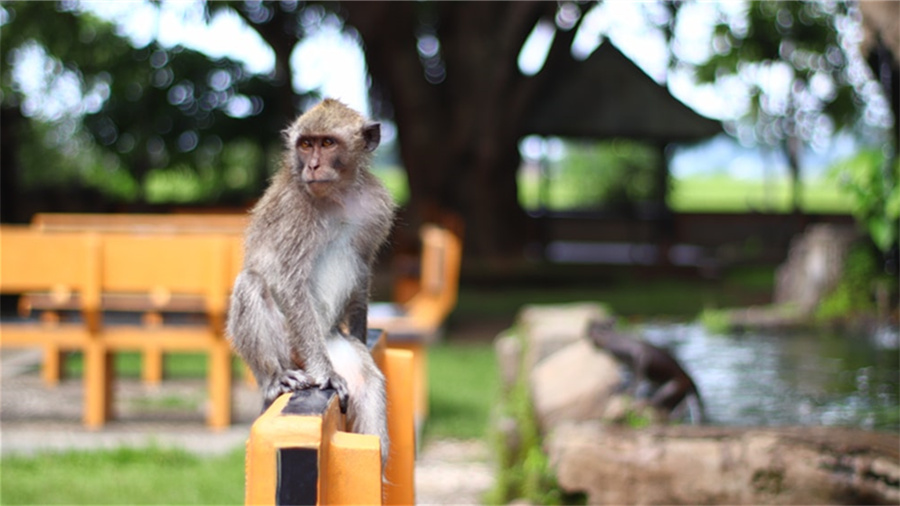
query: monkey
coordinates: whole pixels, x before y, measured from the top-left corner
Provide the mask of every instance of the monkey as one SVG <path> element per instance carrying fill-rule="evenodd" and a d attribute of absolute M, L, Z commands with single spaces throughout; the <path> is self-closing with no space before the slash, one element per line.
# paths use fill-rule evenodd
<path fill-rule="evenodd" d="M 385 379 L 365 346 L 371 268 L 379 248 L 385 243 L 392 226 L 395 204 L 384 186 L 369 170 L 372 154 L 380 141 L 380 126 L 336 99 L 325 99 L 299 116 L 283 133 L 285 148 L 280 166 L 258 203 L 252 209 L 244 240 L 244 264 L 234 283 L 226 325 L 231 344 L 252 370 L 263 395 L 264 409 L 280 395 L 309 388 L 334 388 L 351 431 L 380 436 L 383 466 L 387 458 L 389 445 L 386 416 Z"/>
<path fill-rule="evenodd" d="M 649 404 L 664 412 L 670 417 L 681 415 L 686 407 L 691 424 L 701 424 L 705 418 L 702 400 L 694 382 L 669 352 L 653 345 L 614 331 L 611 322 L 592 321 L 588 327 L 588 337 L 599 347 L 606 350 L 626 365 L 630 367 L 636 376 L 632 385 L 635 389 L 645 379 L 658 386 L 649 399 Z"/>

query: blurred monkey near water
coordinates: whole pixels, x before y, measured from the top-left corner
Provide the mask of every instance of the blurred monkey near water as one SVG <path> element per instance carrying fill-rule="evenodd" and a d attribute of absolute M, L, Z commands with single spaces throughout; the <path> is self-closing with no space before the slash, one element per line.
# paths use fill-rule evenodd
<path fill-rule="evenodd" d="M 380 126 L 337 100 L 326 99 L 300 116 L 284 132 L 285 150 L 282 165 L 253 211 L 245 237 L 244 265 L 233 286 L 227 329 L 235 349 L 251 368 L 261 389 L 266 407 L 282 394 L 310 388 L 335 389 L 352 432 L 379 435 L 384 463 L 388 450 L 384 377 L 365 346 L 370 273 L 377 251 L 386 240 L 393 222 L 394 204 L 387 190 L 369 170 L 373 151 L 380 142 Z"/>
<path fill-rule="evenodd" d="M 633 381 L 632 390 L 636 391 L 640 383 L 645 380 L 658 385 L 649 400 L 649 404 L 665 413 L 669 418 L 676 418 L 685 414 L 692 424 L 702 424 L 705 418 L 704 407 L 698 390 L 692 379 L 673 356 L 666 350 L 615 331 L 611 322 L 593 321 L 588 326 L 587 334 L 596 346 L 607 351 L 631 368 L 636 376 Z"/>

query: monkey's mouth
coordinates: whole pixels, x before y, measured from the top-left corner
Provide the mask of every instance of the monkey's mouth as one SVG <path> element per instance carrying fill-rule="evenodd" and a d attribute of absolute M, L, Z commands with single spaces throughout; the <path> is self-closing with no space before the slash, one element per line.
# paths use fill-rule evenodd
<path fill-rule="evenodd" d="M 331 179 L 320 179 L 310 180 L 306 181 L 306 184 L 312 186 L 312 185 L 323 184 L 328 184 L 333 183 L 337 180 L 333 178 L 329 178 Z"/>

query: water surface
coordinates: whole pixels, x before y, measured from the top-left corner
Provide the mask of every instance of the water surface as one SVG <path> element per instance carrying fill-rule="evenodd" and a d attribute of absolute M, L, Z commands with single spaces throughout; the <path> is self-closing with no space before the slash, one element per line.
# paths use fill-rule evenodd
<path fill-rule="evenodd" d="M 894 431 L 900 429 L 900 353 L 898 349 L 898 329 L 889 327 L 871 335 L 843 335 L 828 331 L 810 331 L 783 333 L 750 332 L 719 334 L 708 333 L 700 324 L 651 324 L 640 327 L 640 333 L 645 340 L 670 349 L 694 379 L 704 400 L 708 418 L 713 424 L 746 426 L 815 425 L 845 426 Z"/>

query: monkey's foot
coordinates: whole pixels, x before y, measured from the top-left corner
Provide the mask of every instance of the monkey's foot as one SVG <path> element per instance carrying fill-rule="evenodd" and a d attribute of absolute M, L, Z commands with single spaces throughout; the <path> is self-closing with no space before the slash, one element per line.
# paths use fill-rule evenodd
<path fill-rule="evenodd" d="M 347 403 L 349 396 L 349 389 L 345 379 L 336 373 L 333 372 L 321 380 L 315 382 L 321 390 L 331 388 L 336 391 L 338 398 L 341 412 L 346 414 L 347 407 Z"/>
<path fill-rule="evenodd" d="M 316 384 L 312 377 L 305 372 L 299 369 L 285 370 L 281 375 L 274 378 L 265 389 L 264 395 L 266 407 L 276 400 L 280 395 L 310 388 Z"/>

